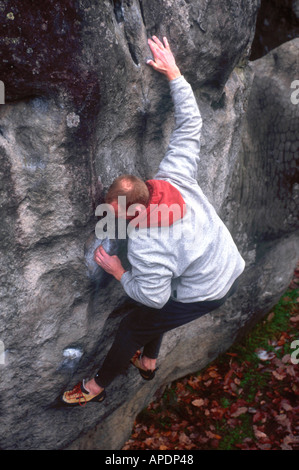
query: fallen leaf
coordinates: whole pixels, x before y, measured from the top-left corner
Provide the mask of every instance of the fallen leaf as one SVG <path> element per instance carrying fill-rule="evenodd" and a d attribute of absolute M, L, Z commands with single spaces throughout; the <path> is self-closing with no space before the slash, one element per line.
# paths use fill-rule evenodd
<path fill-rule="evenodd" d="M 179 436 L 179 442 L 182 444 L 186 444 L 188 445 L 192 443 L 192 442 L 188 436 L 184 433 L 181 433 Z"/>
<path fill-rule="evenodd" d="M 265 413 L 262 411 L 258 411 L 254 414 L 253 419 L 253 423 L 260 422 L 265 422 Z"/>
<path fill-rule="evenodd" d="M 283 399 L 281 402 L 281 406 L 285 411 L 289 411 L 293 410 L 293 408 L 287 400 Z"/>
<path fill-rule="evenodd" d="M 275 314 L 276 313 L 272 312 L 267 316 L 267 321 L 271 321 L 273 318 Z"/>
<path fill-rule="evenodd" d="M 265 439 L 269 437 L 263 432 L 258 429 L 257 426 L 253 426 L 254 433 L 256 437 L 256 438 L 261 439 Z"/>
<path fill-rule="evenodd" d="M 218 377 L 218 375 L 219 375 L 217 371 L 213 370 L 210 372 L 209 371 L 209 376 L 213 378 Z"/>
<path fill-rule="evenodd" d="M 276 421 L 280 424 L 285 425 L 283 426 L 287 426 L 289 425 L 289 421 L 286 414 L 280 414 L 276 416 L 275 417 Z"/>
<path fill-rule="evenodd" d="M 291 317 L 290 320 L 292 322 L 298 322 L 299 320 L 299 315 L 295 316 L 297 317 Z"/>
<path fill-rule="evenodd" d="M 283 364 L 284 363 L 285 364 L 291 361 L 291 355 L 289 354 L 287 354 L 283 356 L 281 360 Z"/>
<path fill-rule="evenodd" d="M 230 384 L 230 387 L 233 392 L 237 392 L 238 388 L 236 384 L 233 382 Z"/>
<path fill-rule="evenodd" d="M 259 359 L 263 361 L 267 361 L 272 359 L 276 356 L 275 355 L 273 352 L 269 352 L 265 350 L 261 349 L 257 349 L 255 352 L 259 358 Z"/>
<path fill-rule="evenodd" d="M 261 450 L 270 450 L 272 446 L 271 445 L 270 443 L 263 444 L 257 443 L 257 447 Z"/>
<path fill-rule="evenodd" d="M 281 381 L 282 380 L 285 378 L 285 375 L 279 374 L 278 372 L 274 371 L 272 371 L 272 373 L 276 379 Z"/>
<path fill-rule="evenodd" d="M 236 410 L 232 415 L 231 413 L 231 417 L 235 418 L 238 417 L 243 414 L 247 412 L 248 410 L 248 408 L 246 407 L 240 407 L 240 408 Z"/>
<path fill-rule="evenodd" d="M 254 414 L 258 411 L 254 408 L 252 407 L 249 407 L 248 410 L 249 413 Z"/>
<path fill-rule="evenodd" d="M 231 368 L 228 373 L 225 376 L 224 381 L 224 385 L 227 385 L 232 376 L 234 372 Z"/>
<path fill-rule="evenodd" d="M 287 335 L 285 332 L 283 332 L 277 343 L 278 346 L 281 346 L 285 344 L 286 343 Z"/>
<path fill-rule="evenodd" d="M 144 441 L 145 444 L 149 446 L 152 444 L 153 440 L 153 438 L 146 438 Z"/>
<path fill-rule="evenodd" d="M 202 399 L 196 399 L 191 402 L 193 406 L 194 405 L 196 407 L 200 407 L 204 405 L 204 400 Z"/>
<path fill-rule="evenodd" d="M 219 440 L 223 438 L 221 436 L 210 431 L 205 431 L 206 435 L 210 438 L 212 439 L 216 439 Z"/>
<path fill-rule="evenodd" d="M 286 370 L 287 374 L 293 377 L 296 377 L 296 373 L 294 367 L 295 366 L 290 365 L 286 367 Z"/>

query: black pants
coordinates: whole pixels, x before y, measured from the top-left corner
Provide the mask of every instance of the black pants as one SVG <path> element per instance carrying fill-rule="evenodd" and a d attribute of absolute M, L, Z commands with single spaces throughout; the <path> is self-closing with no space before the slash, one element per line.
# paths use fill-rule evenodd
<path fill-rule="evenodd" d="M 123 372 L 127 367 L 130 360 L 137 351 L 143 347 L 143 354 L 149 358 L 154 359 L 158 357 L 159 351 L 164 333 L 178 327 L 188 323 L 220 307 L 237 289 L 238 278 L 228 292 L 222 299 L 217 300 L 188 303 L 177 302 L 171 299 L 160 309 L 156 309 L 145 306 L 136 302 L 132 304 L 132 308 L 120 323 L 114 342 L 106 357 L 102 366 L 96 374 L 95 380 L 98 385 L 105 388 L 112 382 L 114 378 Z"/>

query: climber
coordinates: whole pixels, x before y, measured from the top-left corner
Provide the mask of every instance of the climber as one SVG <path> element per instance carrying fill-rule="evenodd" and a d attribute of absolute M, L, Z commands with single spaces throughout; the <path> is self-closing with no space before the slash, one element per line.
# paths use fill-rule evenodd
<path fill-rule="evenodd" d="M 165 75 L 168 80 L 174 105 L 175 125 L 166 154 L 161 163 L 154 179 L 144 182 L 134 175 L 123 175 L 115 180 L 107 192 L 106 200 L 117 217 L 134 218 L 129 210 L 132 204 L 146 222 L 136 237 L 128 238 L 128 259 L 131 265 L 130 271 L 126 271 L 118 257 L 108 255 L 102 246 L 96 249 L 94 257 L 97 264 L 120 281 L 127 295 L 132 301 L 128 313 L 121 321 L 114 341 L 101 367 L 94 378 L 80 382 L 72 389 L 63 394 L 62 400 L 69 405 L 84 405 L 89 402 L 101 402 L 105 398 L 107 386 L 132 363 L 146 381 L 153 379 L 157 370 L 156 362 L 164 333 L 198 318 L 219 307 L 234 293 L 245 264 L 228 230 L 202 192 L 196 180 L 199 156 L 202 119 L 191 86 L 181 74 L 166 38 L 162 42 L 155 35 L 148 42 L 154 58 L 146 62 L 155 70 Z M 159 236 L 148 237 L 151 211 L 159 211 L 156 218 Z M 159 207 L 169 208 L 173 204 L 180 210 L 174 215 L 165 217 Z M 127 212 L 118 206 L 118 196 L 127 196 Z M 180 238 L 175 236 L 177 230 L 182 230 Z"/>

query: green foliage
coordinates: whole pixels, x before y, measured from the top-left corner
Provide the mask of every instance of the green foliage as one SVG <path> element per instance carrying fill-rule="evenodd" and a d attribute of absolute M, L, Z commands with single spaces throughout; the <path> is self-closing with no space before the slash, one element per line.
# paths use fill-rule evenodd
<path fill-rule="evenodd" d="M 236 445 L 241 444 L 245 438 L 250 438 L 254 439 L 254 434 L 252 430 L 252 418 L 247 414 L 240 416 L 240 424 L 235 426 L 236 427 L 231 427 L 226 424 L 225 420 L 222 420 L 222 425 L 217 427 L 217 431 L 223 435 L 223 437 L 219 443 L 218 450 L 236 450 Z"/>

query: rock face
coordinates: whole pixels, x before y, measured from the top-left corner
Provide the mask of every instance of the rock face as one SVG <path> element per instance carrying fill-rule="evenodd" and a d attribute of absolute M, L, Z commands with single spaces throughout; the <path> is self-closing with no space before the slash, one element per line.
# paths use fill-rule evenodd
<path fill-rule="evenodd" d="M 256 32 L 252 47 L 251 60 L 255 60 L 266 54 L 271 50 L 286 42 L 299 36 L 299 0 L 261 0 L 261 5 L 258 13 L 256 27 Z"/>
<path fill-rule="evenodd" d="M 2 449 L 119 449 L 128 437 L 134 417 L 150 400 L 158 388 L 174 379 L 201 368 L 226 349 L 273 305 L 289 283 L 298 256 L 298 216 L 298 178 L 295 159 L 298 155 L 298 105 L 291 103 L 291 82 L 299 77 L 296 65 L 299 43 L 295 39 L 254 62 L 248 63 L 259 0 L 194 1 L 170 0 L 162 2 L 138 0 L 92 2 L 88 0 L 59 2 L 53 0 L 32 10 L 30 1 L 0 2 L 0 14 L 7 35 L 2 38 L 1 80 L 5 83 L 6 103 L 0 107 L 1 211 L 1 283 L 0 364 L 1 410 L 0 445 Z M 230 229 L 247 263 L 239 291 L 223 308 L 164 336 L 158 374 L 153 382 L 145 383 L 132 368 L 113 382 L 103 405 L 72 409 L 60 407 L 57 399 L 64 390 L 97 370 L 111 344 L 115 330 L 129 303 L 119 283 L 101 270 L 94 270 L 91 255 L 94 246 L 95 210 L 112 180 L 122 173 L 133 173 L 147 180 L 153 176 L 166 149 L 173 124 L 173 111 L 167 81 L 144 64 L 150 53 L 146 39 L 153 34 L 167 36 L 183 73 L 194 89 L 204 119 L 199 183 Z M 124 241 L 108 246 L 126 263 L 126 245 Z"/>

